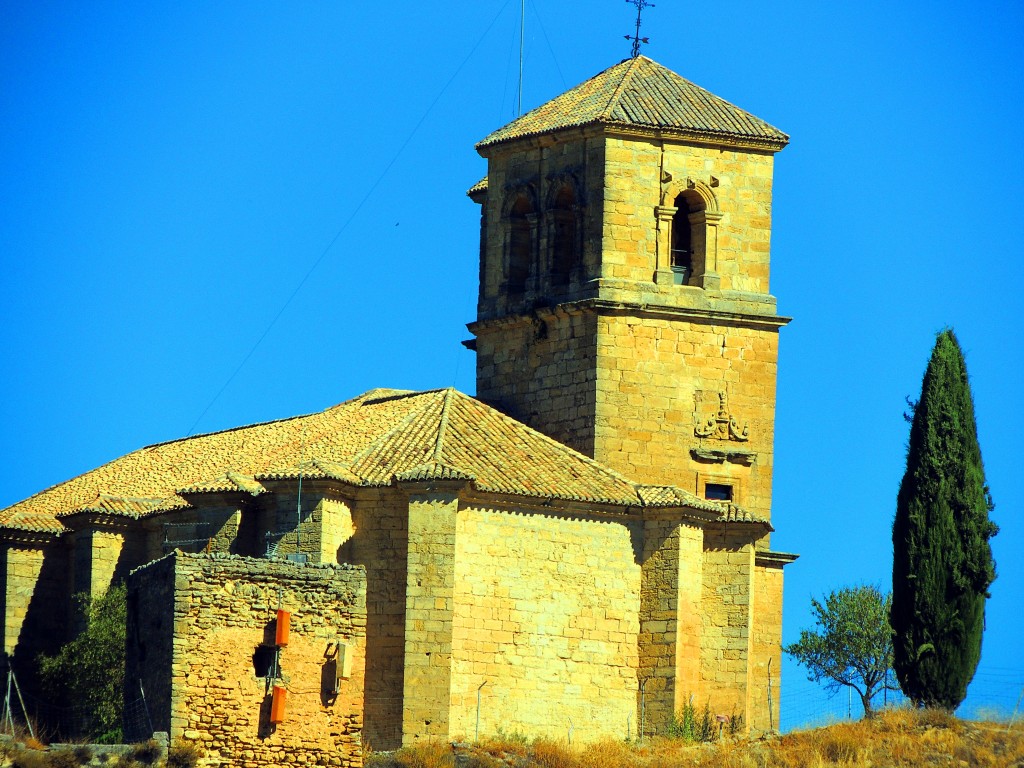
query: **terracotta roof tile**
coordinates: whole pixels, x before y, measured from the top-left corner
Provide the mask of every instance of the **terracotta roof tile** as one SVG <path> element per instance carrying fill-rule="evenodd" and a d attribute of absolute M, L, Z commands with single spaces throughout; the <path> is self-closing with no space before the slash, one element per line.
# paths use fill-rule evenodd
<path fill-rule="evenodd" d="M 477 145 L 478 149 L 513 140 L 569 128 L 595 124 L 645 129 L 707 140 L 724 140 L 779 150 L 788 143 L 788 136 L 764 121 L 705 90 L 645 56 L 625 60 L 520 117 L 486 137 Z"/>
<path fill-rule="evenodd" d="M 241 491 L 255 496 L 267 492 L 266 488 L 253 477 L 229 470 L 223 475 L 213 480 L 193 484 L 186 488 L 178 490 L 178 494 L 220 493 Z"/>
<path fill-rule="evenodd" d="M 636 506 L 682 506 L 727 515 L 726 507 L 702 500 L 680 489 L 643 486 L 454 389 L 423 392 L 375 390 L 319 413 L 161 443 L 134 452 L 0 511 L 0 528 L 61 532 L 60 517 L 88 510 L 137 517 L 188 505 L 180 494 L 241 491 L 254 494 L 266 492 L 263 480 L 330 477 L 358 486 L 387 486 L 398 480 L 459 479 L 474 483 L 481 491 L 557 499 Z"/>

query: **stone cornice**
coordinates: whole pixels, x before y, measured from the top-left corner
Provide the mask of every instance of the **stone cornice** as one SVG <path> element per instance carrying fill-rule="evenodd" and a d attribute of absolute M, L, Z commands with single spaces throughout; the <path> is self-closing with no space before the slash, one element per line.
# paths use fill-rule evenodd
<path fill-rule="evenodd" d="M 647 127 L 613 123 L 590 123 L 580 126 L 557 127 L 544 132 L 511 138 L 485 146 L 476 146 L 478 153 L 486 159 L 503 153 L 520 152 L 526 149 L 546 148 L 565 141 L 592 139 L 596 137 L 667 141 L 717 148 L 741 149 L 767 154 L 775 154 L 789 144 L 787 140 L 732 135 L 715 132 Z"/>
<path fill-rule="evenodd" d="M 776 330 L 788 324 L 792 318 L 770 314 L 691 307 L 684 307 L 649 303 L 620 301 L 595 298 L 557 304 L 553 307 L 539 307 L 527 312 L 512 313 L 499 317 L 483 319 L 467 324 L 467 328 L 475 335 L 499 328 L 533 322 L 534 318 L 565 316 L 587 312 L 603 315 L 632 315 L 655 319 L 672 320 L 757 329 Z"/>
<path fill-rule="evenodd" d="M 408 495 L 441 493 L 442 494 L 460 495 L 463 491 L 469 487 L 472 481 L 463 478 L 451 479 L 440 479 L 436 478 L 415 480 L 400 480 L 396 478 L 393 485 L 399 490 Z"/>
<path fill-rule="evenodd" d="M 60 521 L 72 532 L 87 530 L 96 530 L 108 532 L 122 532 L 138 525 L 143 517 L 134 517 L 113 513 L 84 511 L 61 516 Z"/>
<path fill-rule="evenodd" d="M 755 565 L 766 567 L 774 567 L 781 568 L 793 562 L 799 558 L 798 554 L 762 550 L 755 552 Z"/>
<path fill-rule="evenodd" d="M 24 548 L 28 547 L 37 548 L 43 548 L 56 542 L 66 531 L 60 532 L 32 531 L 24 529 L 5 527 L 0 529 L 0 548 Z"/>

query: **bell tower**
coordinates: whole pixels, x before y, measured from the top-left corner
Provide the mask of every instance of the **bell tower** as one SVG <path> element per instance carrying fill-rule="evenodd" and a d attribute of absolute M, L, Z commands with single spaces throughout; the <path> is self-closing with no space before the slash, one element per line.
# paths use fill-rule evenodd
<path fill-rule="evenodd" d="M 475 338 L 478 398 L 641 483 L 677 486 L 706 499 L 731 502 L 766 520 L 770 518 L 778 332 L 789 320 L 778 315 L 769 284 L 773 157 L 788 143 L 787 135 L 643 56 L 625 60 L 487 136 L 476 148 L 488 162 L 488 176 L 468 193 L 482 206 L 479 316 L 469 327 Z"/>

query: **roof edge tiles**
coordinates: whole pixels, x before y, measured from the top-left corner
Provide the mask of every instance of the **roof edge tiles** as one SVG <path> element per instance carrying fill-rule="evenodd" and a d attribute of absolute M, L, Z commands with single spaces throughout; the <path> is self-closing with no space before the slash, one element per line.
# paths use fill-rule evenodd
<path fill-rule="evenodd" d="M 59 519 L 81 514 L 102 514 L 134 519 L 190 507 L 191 494 L 243 492 L 258 495 L 275 490 L 266 481 L 333 480 L 355 487 L 385 487 L 399 481 L 430 480 L 463 480 L 480 492 L 522 497 L 645 508 L 685 507 L 715 519 L 744 520 L 749 516 L 700 499 L 680 489 L 643 485 L 451 387 L 423 392 L 377 389 L 301 419 L 286 419 L 172 441 L 131 453 L 0 511 L 0 528 L 60 534 L 65 528 Z"/>
<path fill-rule="evenodd" d="M 395 474 L 394 479 L 399 482 L 414 482 L 440 480 L 464 481 L 469 482 L 474 481 L 475 477 L 472 473 L 450 466 L 438 461 L 432 461 Z"/>
<path fill-rule="evenodd" d="M 109 494 L 100 492 L 93 501 L 55 514 L 56 519 L 82 514 L 107 514 L 135 518 L 141 517 L 160 509 L 169 503 L 172 499 L 162 498 L 144 498 Z"/>
<path fill-rule="evenodd" d="M 704 89 L 645 56 L 639 56 L 619 63 L 534 109 L 488 135 L 476 145 L 478 151 L 503 143 L 591 125 L 600 125 L 649 133 L 667 134 L 704 142 L 725 142 L 778 151 L 788 144 L 789 136 L 763 120 Z"/>

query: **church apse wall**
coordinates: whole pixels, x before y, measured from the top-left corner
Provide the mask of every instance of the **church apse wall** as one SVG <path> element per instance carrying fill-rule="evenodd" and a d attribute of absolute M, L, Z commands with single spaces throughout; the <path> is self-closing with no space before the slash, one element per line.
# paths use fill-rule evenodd
<path fill-rule="evenodd" d="M 473 505 L 459 510 L 455 571 L 455 600 L 451 686 L 451 735 L 472 738 L 475 734 L 477 690 L 481 695 L 480 735 L 493 735 L 500 729 L 563 739 L 571 728 L 575 739 L 586 741 L 613 734 L 624 737 L 630 727 L 636 733 L 638 648 L 641 566 L 636 548 L 642 535 L 642 521 Z"/>

